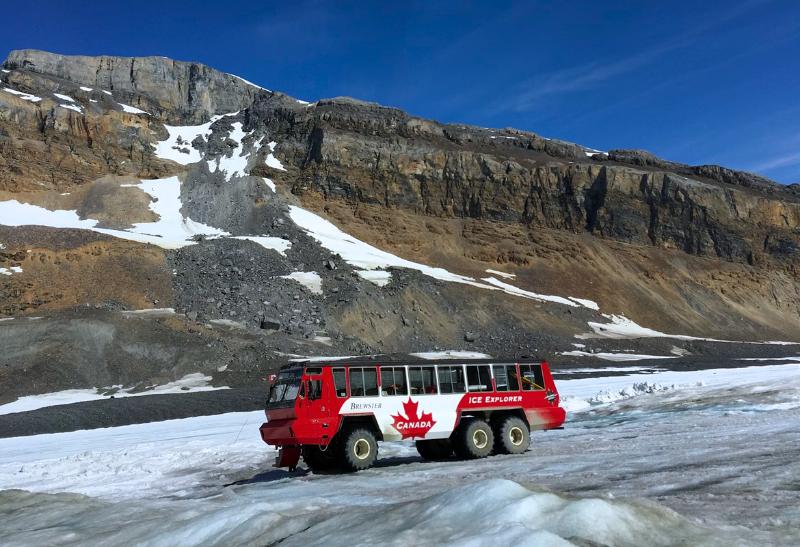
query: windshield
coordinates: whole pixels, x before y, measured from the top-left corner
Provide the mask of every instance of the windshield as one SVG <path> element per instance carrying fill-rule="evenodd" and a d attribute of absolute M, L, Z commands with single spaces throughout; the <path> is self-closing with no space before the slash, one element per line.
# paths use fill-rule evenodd
<path fill-rule="evenodd" d="M 269 406 L 270 405 L 294 401 L 297 397 L 300 385 L 300 380 L 302 372 L 300 369 L 281 371 L 275 384 L 271 387 L 268 402 Z"/>

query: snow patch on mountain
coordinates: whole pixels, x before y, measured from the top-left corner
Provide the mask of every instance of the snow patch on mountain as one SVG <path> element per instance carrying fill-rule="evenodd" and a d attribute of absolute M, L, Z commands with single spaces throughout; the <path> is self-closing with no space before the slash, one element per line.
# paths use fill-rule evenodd
<path fill-rule="evenodd" d="M 285 279 L 290 279 L 295 281 L 306 287 L 314 294 L 320 295 L 323 293 L 322 288 L 322 280 L 319 274 L 316 272 L 310 271 L 312 272 L 294 272 L 290 274 L 278 277 Z"/>
<path fill-rule="evenodd" d="M 243 177 L 247 175 L 247 170 L 249 158 L 249 153 L 245 152 L 242 140 L 253 133 L 244 133 L 242 122 L 234 122 L 228 136 L 236 145 L 230 152 L 230 156 L 226 155 L 207 161 L 208 167 L 210 172 L 222 172 L 226 175 L 226 180 L 230 181 L 234 177 Z M 260 145 L 256 145 L 255 150 L 257 151 Z"/>
<path fill-rule="evenodd" d="M 62 94 L 57 93 L 53 93 L 54 96 L 61 100 L 73 103 L 75 103 L 75 99 L 69 96 Z"/>
<path fill-rule="evenodd" d="M 200 138 L 206 141 L 211 134 L 211 126 L 223 118 L 237 115 L 239 111 L 232 113 L 213 116 L 208 123 L 192 126 L 176 126 L 164 125 L 169 135 L 167 139 L 154 144 L 155 155 L 161 159 L 170 160 L 183 165 L 187 165 L 201 161 L 202 157 L 200 151 L 194 148 L 192 143 L 195 139 Z"/>
<path fill-rule="evenodd" d="M 118 103 L 122 108 L 124 112 L 134 114 L 141 114 L 150 115 L 149 113 L 145 111 L 135 107 L 122 103 Z"/>
<path fill-rule="evenodd" d="M 338 254 L 348 263 L 361 270 L 383 270 L 390 267 L 406 268 L 416 270 L 427 276 L 443 281 L 465 284 L 489 290 L 500 290 L 505 293 L 541 301 L 548 301 L 574 307 L 579 305 L 564 297 L 538 294 L 515 287 L 491 277 L 478 281 L 473 278 L 453 273 L 443 268 L 433 267 L 407 260 L 379 249 L 343 232 L 333 224 L 318 215 L 296 206 L 290 206 L 289 214 L 292 221 L 304 230 L 319 243 L 334 254 Z"/>
<path fill-rule="evenodd" d="M 13 275 L 15 273 L 22 273 L 23 271 L 22 267 L 16 266 L 11 266 L 10 268 L 0 267 L 0 275 L 4 275 L 9 276 Z"/>
<path fill-rule="evenodd" d="M 7 226 L 21 226 L 34 225 L 59 228 L 93 229 L 98 221 L 91 219 L 81 219 L 75 210 L 49 210 L 39 206 L 25 203 L 21 203 L 16 200 L 8 201 L 0 201 L 0 224 Z"/>
<path fill-rule="evenodd" d="M 83 110 L 80 106 L 72 104 L 59 104 L 58 107 L 74 111 L 78 113 L 83 114 Z"/>
<path fill-rule="evenodd" d="M 17 96 L 24 100 L 35 103 L 42 101 L 42 98 L 34 95 L 22 92 L 6 87 L 2 90 L 4 91 Z"/>
<path fill-rule="evenodd" d="M 375 269 L 377 270 L 356 270 L 356 274 L 363 279 L 371 282 L 380 287 L 383 287 L 389 284 L 391 280 L 391 272 L 384 270 Z"/>
<path fill-rule="evenodd" d="M 485 271 L 488 273 L 507 279 L 512 279 L 516 278 L 516 274 L 512 274 L 492 269 L 486 269 Z"/>
<path fill-rule="evenodd" d="M 251 82 L 239 76 L 232 74 L 228 74 L 231 76 L 237 79 L 250 86 L 267 92 L 272 93 L 272 91 L 268 89 Z"/>
<path fill-rule="evenodd" d="M 162 245 L 181 246 L 188 244 L 194 235 L 215 236 L 224 236 L 229 234 L 225 231 L 194 221 L 181 213 L 182 204 L 180 198 L 180 181 L 177 176 L 164 179 L 146 180 L 137 185 L 123 185 L 139 188 L 153 198 L 149 206 L 150 210 L 159 216 L 159 220 L 155 222 L 137 223 L 125 233 L 140 234 L 149 238 L 150 242 L 161 240 Z"/>
<path fill-rule="evenodd" d="M 587 308 L 597 311 L 600 309 L 599 305 L 594 301 L 586 299 L 578 298 L 569 296 L 569 299 Z"/>
<path fill-rule="evenodd" d="M 535 300 L 551 302 L 574 307 L 580 306 L 579 304 L 574 302 L 569 299 L 563 297 L 557 296 L 540 294 L 518 288 L 492 277 L 482 278 L 482 280 L 489 284 L 502 290 L 506 293 Z"/>
<path fill-rule="evenodd" d="M 247 235 L 245 236 L 233 236 L 232 239 L 246 240 L 251 241 L 267 249 L 276 251 L 280 254 L 285 256 L 286 252 L 291 246 L 291 242 L 282 238 L 269 236 L 253 236 Z"/>
<path fill-rule="evenodd" d="M 601 338 L 623 339 L 655 337 L 669 338 L 688 341 L 693 340 L 727 343 L 765 344 L 772 345 L 800 345 L 796 342 L 776 341 L 739 341 L 671 334 L 665 333 L 641 326 L 624 316 L 613 314 L 601 314 L 604 318 L 608 319 L 609 323 L 587 322 L 594 333 L 577 335 L 575 337 L 580 339 Z"/>
<path fill-rule="evenodd" d="M 286 171 L 286 170 L 282 164 L 273 154 L 277 145 L 276 141 L 272 141 L 268 143 L 268 147 L 270 148 L 270 152 L 267 156 L 265 161 L 266 165 L 277 170 Z"/>
<path fill-rule="evenodd" d="M 198 222 L 182 214 L 181 183 L 178 176 L 162 179 L 144 180 L 137 184 L 124 184 L 120 187 L 139 188 L 152 198 L 148 208 L 158 216 L 158 221 L 137 223 L 130 228 L 122 230 L 97 227 L 99 223 L 96 219 L 81 219 L 75 210 L 49 210 L 36 205 L 21 203 L 16 200 L 0 201 L 0 225 L 13 226 L 23 226 L 36 225 L 58 228 L 86 229 L 123 239 L 156 245 L 169 250 L 195 244 L 194 236 L 202 236 L 207 238 L 228 237 L 229 233 L 221 229 Z M 241 235 L 233 238 L 252 241 L 268 249 L 272 249 L 283 255 L 291 246 L 291 242 L 277 237 L 254 235 Z"/>

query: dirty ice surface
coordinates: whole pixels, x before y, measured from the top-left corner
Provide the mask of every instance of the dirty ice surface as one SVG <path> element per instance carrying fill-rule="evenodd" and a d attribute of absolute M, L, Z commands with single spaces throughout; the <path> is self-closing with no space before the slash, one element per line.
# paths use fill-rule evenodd
<path fill-rule="evenodd" d="M 113 428 L 0 440 L 0 504 L 3 508 L 3 542 L 8 545 L 101 545 L 116 544 L 191 545 L 264 545 L 282 541 L 282 545 L 352 545 L 361 544 L 470 545 L 501 544 L 538 545 L 797 545 L 800 540 L 800 489 L 800 447 L 796 441 L 800 417 L 800 366 L 795 364 L 648 375 L 648 380 L 673 386 L 604 403 L 595 396 L 635 384 L 636 377 L 593 378 L 558 382 L 564 397 L 585 398 L 585 410 L 571 412 L 564 431 L 534 432 L 531 451 L 519 456 L 497 456 L 475 461 L 421 462 L 411 443 L 383 443 L 377 467 L 354 475 L 312 475 L 301 466 L 294 474 L 269 467 L 275 453 L 261 442 L 257 430 L 263 418 L 262 412 L 236 413 Z"/>
<path fill-rule="evenodd" d="M 22 397 L 12 402 L 0 406 L 0 415 L 12 413 L 29 411 L 51 406 L 68 404 L 109 398 L 112 394 L 115 398 L 161 394 L 185 393 L 223 389 L 230 389 L 226 387 L 214 387 L 209 384 L 213 377 L 198 373 L 191 373 L 178 380 L 161 385 L 145 386 L 143 391 L 135 391 L 128 389 L 123 389 L 121 385 L 102 388 L 88 389 L 75 389 Z"/>
<path fill-rule="evenodd" d="M 677 358 L 677 355 L 665 356 L 661 356 L 642 354 L 623 353 L 601 352 L 597 352 L 595 353 L 577 350 L 562 352 L 561 355 L 583 357 L 591 357 L 611 361 L 631 361 L 653 359 L 670 359 Z"/>

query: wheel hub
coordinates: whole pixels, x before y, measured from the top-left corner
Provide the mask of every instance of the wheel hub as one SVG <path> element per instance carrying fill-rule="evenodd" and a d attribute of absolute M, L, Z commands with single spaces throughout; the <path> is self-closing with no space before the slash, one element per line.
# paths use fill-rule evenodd
<path fill-rule="evenodd" d="M 523 443 L 524 437 L 522 430 L 518 427 L 512 427 L 509 432 L 509 436 L 511 443 L 515 446 L 519 446 Z"/>
<path fill-rule="evenodd" d="M 370 444 L 367 440 L 363 439 L 358 439 L 354 444 L 353 448 L 354 456 L 360 460 L 365 460 L 370 455 L 371 449 Z"/>
<path fill-rule="evenodd" d="M 473 442 L 476 447 L 480 449 L 485 448 L 488 443 L 488 437 L 485 431 L 478 429 L 473 434 Z"/>

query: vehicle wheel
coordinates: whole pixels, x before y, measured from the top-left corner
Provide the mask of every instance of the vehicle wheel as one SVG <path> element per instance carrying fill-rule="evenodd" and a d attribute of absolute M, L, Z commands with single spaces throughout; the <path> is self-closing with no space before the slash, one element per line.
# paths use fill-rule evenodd
<path fill-rule="evenodd" d="M 473 419 L 466 422 L 462 423 L 454 433 L 453 438 L 453 446 L 458 456 L 465 459 L 473 459 L 487 457 L 493 451 L 494 437 L 491 427 L 485 421 L 477 419 Z"/>
<path fill-rule="evenodd" d="M 509 416 L 496 424 L 495 435 L 495 452 L 502 454 L 520 454 L 526 451 L 530 444 L 530 434 L 528 425 L 523 420 L 516 416 Z"/>
<path fill-rule="evenodd" d="M 415 443 L 417 451 L 423 459 L 433 461 L 449 459 L 453 453 L 452 445 L 450 439 L 435 439 L 431 440 L 419 440 Z"/>
<path fill-rule="evenodd" d="M 313 445 L 307 445 L 302 447 L 302 456 L 305 463 L 312 472 L 316 473 L 335 469 L 339 463 L 335 446 L 329 445 L 326 449 Z"/>
<path fill-rule="evenodd" d="M 362 428 L 357 428 L 345 434 L 340 445 L 341 462 L 345 471 L 358 471 L 366 469 L 372 466 L 377 457 L 377 443 L 375 437 L 372 432 Z"/>

